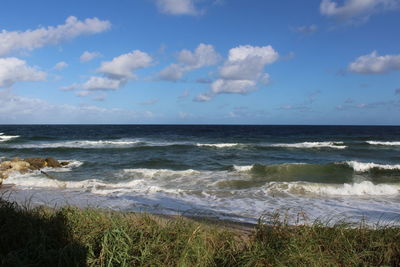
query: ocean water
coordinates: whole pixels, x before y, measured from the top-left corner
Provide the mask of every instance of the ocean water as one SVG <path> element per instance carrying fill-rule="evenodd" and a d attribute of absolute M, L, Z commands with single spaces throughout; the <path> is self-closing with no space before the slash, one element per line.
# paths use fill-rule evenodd
<path fill-rule="evenodd" d="M 53 178 L 37 172 L 22 175 L 17 173 L 6 179 L 1 193 L 16 201 L 33 205 L 61 206 L 67 204 L 120 210 L 193 216 L 203 216 L 247 222 L 256 222 L 262 215 L 277 211 L 294 215 L 301 213 L 306 215 L 307 220 L 336 220 L 343 219 L 357 221 L 364 219 L 373 222 L 400 224 L 400 127 L 368 126 L 271 126 L 171 125 L 1 125 L 0 130 L 0 156 L 3 160 L 15 157 L 50 157 L 71 162 L 66 168 L 44 170 Z"/>

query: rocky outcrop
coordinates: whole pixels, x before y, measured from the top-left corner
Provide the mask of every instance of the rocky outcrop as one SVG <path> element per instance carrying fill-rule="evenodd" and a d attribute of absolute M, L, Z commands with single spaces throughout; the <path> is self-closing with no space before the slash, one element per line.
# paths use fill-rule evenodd
<path fill-rule="evenodd" d="M 40 170 L 45 167 L 54 168 L 60 168 L 68 165 L 68 162 L 61 162 L 61 163 L 53 158 L 49 157 L 50 158 L 29 158 L 25 159 L 15 158 L 10 161 L 4 161 L 0 163 L 0 186 L 3 182 L 3 180 L 7 179 L 10 175 L 10 174 L 14 172 L 18 172 L 23 174 L 32 171 L 36 170 Z"/>

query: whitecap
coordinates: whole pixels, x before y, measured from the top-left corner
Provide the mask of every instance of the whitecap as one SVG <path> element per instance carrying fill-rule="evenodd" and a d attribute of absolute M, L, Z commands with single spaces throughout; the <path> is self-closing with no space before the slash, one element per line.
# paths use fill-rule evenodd
<path fill-rule="evenodd" d="M 254 166 L 255 165 L 246 165 L 242 166 L 234 165 L 233 167 L 235 171 L 240 172 L 246 172 L 251 170 Z"/>
<path fill-rule="evenodd" d="M 374 196 L 381 196 L 396 195 L 400 193 L 400 184 L 374 184 L 369 181 L 364 181 L 359 183 L 350 183 L 331 185 L 332 184 L 310 183 L 299 182 L 285 183 L 275 183 L 277 182 L 269 183 L 265 188 L 265 192 L 269 194 L 276 192 L 283 192 L 293 194 L 313 194 L 327 196 L 365 196 L 369 195 Z"/>
<path fill-rule="evenodd" d="M 4 135 L 4 133 L 0 133 L 0 142 L 5 142 L 10 140 L 15 139 L 21 136 L 17 135 Z"/>
<path fill-rule="evenodd" d="M 389 146 L 400 146 L 400 141 L 367 141 L 365 142 L 371 145 Z"/>
<path fill-rule="evenodd" d="M 301 143 L 285 143 L 271 144 L 270 146 L 274 147 L 278 147 L 297 148 L 325 148 L 344 149 L 348 147 L 342 144 L 345 144 L 342 142 L 303 142 Z"/>
<path fill-rule="evenodd" d="M 199 143 L 195 145 L 198 145 L 196 146 L 203 147 L 209 147 L 224 148 L 237 146 L 240 144 L 236 143 L 224 143 L 208 144 L 207 143 L 203 144 Z"/>
<path fill-rule="evenodd" d="M 374 168 L 388 170 L 400 170 L 400 164 L 394 165 L 387 164 L 383 165 L 384 164 L 378 164 L 370 162 L 371 163 L 366 163 L 354 161 L 347 161 L 346 164 L 352 168 L 357 172 L 365 172 L 369 171 Z"/>

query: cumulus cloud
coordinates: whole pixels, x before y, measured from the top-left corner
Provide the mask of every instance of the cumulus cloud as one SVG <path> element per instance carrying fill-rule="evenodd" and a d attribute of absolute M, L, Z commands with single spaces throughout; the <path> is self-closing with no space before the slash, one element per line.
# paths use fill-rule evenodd
<path fill-rule="evenodd" d="M 85 51 L 80 57 L 80 62 L 87 62 L 93 60 L 93 59 L 101 56 L 102 55 L 98 52 L 93 52 Z"/>
<path fill-rule="evenodd" d="M 396 88 L 398 89 L 395 89 L 395 93 L 396 95 L 400 95 L 400 88 Z"/>
<path fill-rule="evenodd" d="M 219 61 L 220 57 L 212 45 L 209 45 L 201 43 L 193 52 L 185 49 L 179 52 L 178 57 L 178 63 L 170 65 L 164 69 L 159 73 L 159 78 L 164 80 L 173 81 L 177 81 L 181 79 L 185 73 L 200 68 L 213 65 Z"/>
<path fill-rule="evenodd" d="M 63 91 L 72 91 L 80 88 L 81 86 L 81 85 L 77 83 L 73 83 L 73 84 L 66 86 L 64 86 L 60 88 L 59 89 Z"/>
<path fill-rule="evenodd" d="M 47 74 L 43 72 L 34 67 L 28 66 L 25 61 L 14 57 L 8 58 L 0 58 L 0 88 L 7 88 L 12 87 L 14 83 L 22 81 L 40 81 L 45 80 Z"/>
<path fill-rule="evenodd" d="M 58 62 L 54 67 L 55 70 L 60 70 L 67 67 L 68 65 L 66 62 L 62 61 L 60 62 Z"/>
<path fill-rule="evenodd" d="M 100 77 L 92 76 L 91 78 L 82 85 L 82 89 L 90 91 L 91 90 L 97 91 L 108 90 L 116 90 L 122 87 L 122 86 L 126 81 L 127 80 L 116 79 L 112 79 L 105 77 Z"/>
<path fill-rule="evenodd" d="M 318 27 L 317 26 L 313 24 L 314 25 L 305 26 L 307 25 L 301 26 L 300 26 L 292 28 L 293 30 L 293 31 L 303 34 L 311 34 L 317 31 L 318 29 Z"/>
<path fill-rule="evenodd" d="M 271 46 L 264 46 L 262 47 L 246 45 L 247 46 L 240 46 L 230 49 L 228 58 L 219 70 L 219 78 L 211 84 L 211 87 L 209 92 L 201 94 L 194 99 L 196 101 L 209 101 L 214 96 L 221 93 L 244 94 L 257 89 L 257 84 L 260 83 L 268 84 L 269 80 L 269 75 L 263 71 L 266 65 L 274 63 L 278 59 L 279 55 Z"/>
<path fill-rule="evenodd" d="M 198 95 L 193 99 L 196 102 L 206 102 L 211 100 L 212 99 L 212 95 L 209 93 L 202 93 Z"/>
<path fill-rule="evenodd" d="M 87 35 L 100 33 L 110 28 L 112 24 L 108 21 L 95 18 L 88 18 L 82 21 L 73 16 L 71 16 L 66 19 L 65 24 L 55 26 L 43 27 L 33 30 L 29 30 L 21 32 L 19 31 L 10 31 L 2 30 L 0 33 L 0 57 L 14 51 L 31 51 L 35 49 L 40 48 L 46 45 L 55 45 L 82 35 Z"/>
<path fill-rule="evenodd" d="M 329 17 L 333 17 L 344 20 L 355 20 L 364 21 L 368 19 L 373 14 L 385 11 L 390 10 L 396 9 L 400 7 L 400 0 L 345 0 L 343 5 L 339 6 L 338 2 L 331 0 L 323 0 L 320 5 L 320 10 L 321 14 Z"/>
<path fill-rule="evenodd" d="M 78 89 L 83 89 L 75 94 L 78 96 L 86 96 L 96 91 L 114 91 L 122 87 L 131 79 L 137 78 L 133 71 L 152 65 L 153 60 L 147 53 L 137 50 L 135 50 L 129 53 L 123 54 L 114 58 L 110 61 L 106 61 L 102 62 L 100 67 L 96 71 L 104 75 L 102 77 L 96 76 L 92 76 L 85 82 L 81 84 L 74 84 L 60 88 L 62 90 L 66 91 Z"/>
<path fill-rule="evenodd" d="M 153 60 L 151 56 L 146 53 L 139 50 L 135 50 L 129 53 L 124 54 L 114 58 L 110 61 L 102 62 L 101 66 L 96 71 L 102 73 L 111 78 L 118 79 L 129 79 L 136 78 L 132 71 L 142 68 L 150 66 Z"/>
<path fill-rule="evenodd" d="M 194 3 L 196 1 L 192 0 L 155 0 L 156 4 L 157 7 L 160 12 L 163 13 L 171 15 L 196 15 L 200 14 L 200 12 L 196 7 Z"/>
<path fill-rule="evenodd" d="M 378 74 L 385 73 L 393 71 L 400 70 L 400 55 L 390 55 L 378 56 L 377 52 L 373 51 L 371 54 L 365 55 L 359 57 L 354 61 L 350 63 L 348 67 L 349 71 L 362 74 Z"/>
<path fill-rule="evenodd" d="M 8 90 L 0 90 L 0 124 L 15 123 L 126 123 L 143 122 L 144 119 L 152 119 L 155 115 L 149 111 L 139 112 L 130 110 L 115 108 L 105 108 L 89 105 L 79 105 L 81 106 L 51 104 L 41 99 L 22 97 L 14 94 Z"/>

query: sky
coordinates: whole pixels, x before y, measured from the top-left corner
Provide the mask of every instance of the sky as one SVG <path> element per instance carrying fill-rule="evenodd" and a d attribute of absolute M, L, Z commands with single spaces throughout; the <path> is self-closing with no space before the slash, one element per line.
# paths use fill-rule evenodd
<path fill-rule="evenodd" d="M 363 125 L 400 125 L 400 0 L 178 0 L 1 0 L 0 8 L 0 124 L 270 124 Z"/>

